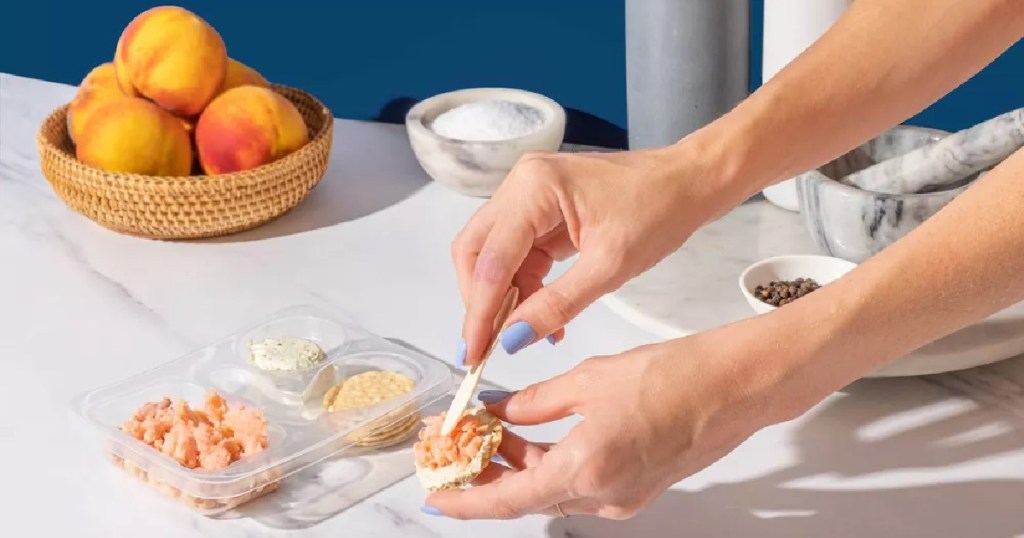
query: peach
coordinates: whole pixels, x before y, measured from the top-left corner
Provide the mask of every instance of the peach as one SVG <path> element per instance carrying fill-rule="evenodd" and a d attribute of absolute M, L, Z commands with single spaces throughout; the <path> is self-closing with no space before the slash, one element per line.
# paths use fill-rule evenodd
<path fill-rule="evenodd" d="M 124 39 L 118 39 L 117 46 L 115 51 L 114 60 L 115 72 L 116 80 L 121 90 L 125 95 L 133 97 L 140 97 L 141 95 L 132 83 L 129 77 L 129 71 L 126 65 L 122 65 L 118 69 L 118 58 L 123 58 L 123 47 Z"/>
<path fill-rule="evenodd" d="M 148 175 L 181 176 L 190 174 L 192 162 L 192 150 L 189 138 L 181 120 L 160 107 L 144 99 L 135 97 L 126 97 L 101 103 L 82 125 L 79 142 L 76 148 L 76 155 L 80 161 L 107 171 Z"/>
<path fill-rule="evenodd" d="M 195 131 L 195 142 L 201 165 L 207 174 L 214 175 L 250 169 L 272 162 L 302 147 L 308 140 L 308 132 L 302 116 L 293 104 L 282 96 L 269 89 L 256 86 L 240 86 L 223 93 L 211 102 L 199 118 Z"/>
<path fill-rule="evenodd" d="M 270 88 L 269 82 L 258 72 L 245 64 L 231 58 L 228 58 L 225 80 L 219 93 L 221 93 L 239 86 L 250 85 Z"/>
<path fill-rule="evenodd" d="M 125 97 L 117 82 L 113 63 L 105 63 L 91 70 L 82 81 L 74 98 L 69 105 L 67 116 L 69 134 L 73 142 L 78 139 L 83 124 L 98 105 L 113 99 L 120 99 Z"/>
<path fill-rule="evenodd" d="M 217 31 L 197 15 L 183 8 L 172 6 L 162 6 L 149 9 L 135 17 L 122 32 L 117 45 L 114 62 L 119 83 L 126 94 L 143 96 L 175 114 L 185 117 L 197 116 L 219 91 L 225 79 L 227 68 L 227 56 L 225 44 Z"/>

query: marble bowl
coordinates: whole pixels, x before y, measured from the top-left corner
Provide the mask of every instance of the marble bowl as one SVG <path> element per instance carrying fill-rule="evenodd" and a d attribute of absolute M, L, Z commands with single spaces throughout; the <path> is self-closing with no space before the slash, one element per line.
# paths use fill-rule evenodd
<path fill-rule="evenodd" d="M 898 126 L 869 141 L 856 149 L 813 171 L 800 175 L 796 181 L 802 219 L 814 242 L 822 252 L 857 263 L 865 260 L 899 239 L 929 218 L 965 190 L 976 175 L 947 190 L 918 194 L 886 194 L 863 190 L 839 183 L 838 179 L 876 163 L 899 155 L 945 137 L 949 133 L 939 130 L 909 126 Z"/>
<path fill-rule="evenodd" d="M 753 292 L 758 285 L 765 285 L 772 281 L 785 281 L 800 278 L 809 278 L 815 280 L 819 285 L 823 286 L 839 278 L 856 267 L 855 263 L 834 257 L 815 255 L 784 255 L 767 258 L 752 264 L 743 271 L 739 278 L 739 288 L 750 306 L 757 314 L 763 314 L 778 308 L 758 299 Z"/>
<path fill-rule="evenodd" d="M 405 121 L 411 146 L 418 161 L 431 178 L 460 193 L 471 196 L 486 197 L 492 195 L 521 156 L 532 151 L 552 152 L 560 149 L 564 136 L 566 117 L 564 109 L 554 101 L 542 95 L 522 90 L 498 88 L 475 88 L 441 94 L 427 99 L 415 105 L 408 113 Z M 543 118 L 542 128 L 521 137 L 497 141 L 471 141 L 450 139 L 434 132 L 430 127 L 431 122 L 440 114 L 462 104 L 491 99 L 509 101 L 531 106 L 539 110 Z"/>

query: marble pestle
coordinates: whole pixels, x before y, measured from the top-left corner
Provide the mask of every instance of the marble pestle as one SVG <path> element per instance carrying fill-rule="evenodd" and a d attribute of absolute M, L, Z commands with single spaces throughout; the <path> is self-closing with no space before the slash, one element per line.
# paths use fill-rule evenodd
<path fill-rule="evenodd" d="M 948 136 L 938 141 L 893 158 L 880 162 L 841 178 L 839 182 L 865 190 L 890 194 L 907 194 L 933 192 L 960 186 L 968 178 L 997 164 L 1024 145 L 1024 107 L 1003 114 Z"/>

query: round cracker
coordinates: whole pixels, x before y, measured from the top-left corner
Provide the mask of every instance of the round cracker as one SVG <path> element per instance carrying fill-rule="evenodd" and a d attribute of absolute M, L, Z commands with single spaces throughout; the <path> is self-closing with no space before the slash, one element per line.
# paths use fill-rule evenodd
<path fill-rule="evenodd" d="M 411 429 L 403 435 L 394 438 L 376 442 L 361 442 L 354 444 L 358 447 L 368 449 L 382 449 L 400 445 L 410 439 L 416 431 L 415 429 Z"/>
<path fill-rule="evenodd" d="M 329 412 L 366 407 L 401 396 L 412 391 L 415 386 L 415 382 L 406 376 L 396 372 L 388 371 L 371 371 L 354 375 L 331 388 L 324 394 L 323 403 L 324 409 Z"/>
<path fill-rule="evenodd" d="M 366 448 L 381 448 L 400 444 L 408 439 L 419 430 L 419 419 L 410 422 L 401 429 L 389 432 L 385 435 L 375 435 L 366 437 L 355 443 L 355 445 Z"/>
<path fill-rule="evenodd" d="M 368 439 L 388 437 L 397 433 L 402 432 L 415 425 L 420 423 L 419 416 L 410 416 L 402 418 L 398 421 L 378 428 L 370 429 L 363 429 L 365 433 L 364 439 Z"/>
<path fill-rule="evenodd" d="M 365 447 L 369 444 L 388 443 L 397 440 L 404 440 L 410 432 L 418 430 L 421 423 L 421 419 L 419 413 L 406 410 L 404 416 L 388 424 L 388 416 L 382 417 L 350 433 L 347 437 L 354 444 Z M 395 416 L 393 412 L 390 416 Z"/>
<path fill-rule="evenodd" d="M 354 432 L 352 437 L 358 440 L 374 440 L 387 438 L 404 431 L 411 427 L 417 420 L 404 419 L 396 423 L 387 425 L 383 427 L 374 429 L 372 428 L 362 428 L 358 431 Z"/>

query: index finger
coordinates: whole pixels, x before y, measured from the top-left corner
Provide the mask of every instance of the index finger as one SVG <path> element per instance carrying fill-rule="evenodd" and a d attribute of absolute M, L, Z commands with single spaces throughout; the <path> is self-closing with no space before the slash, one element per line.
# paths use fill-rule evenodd
<path fill-rule="evenodd" d="M 444 491 L 431 494 L 426 501 L 427 505 L 436 509 L 446 516 L 457 519 L 515 519 L 528 514 L 541 512 L 553 505 L 570 499 L 565 480 L 551 464 L 542 461 L 540 465 L 528 468 L 520 472 L 508 473 L 499 481 L 465 490 Z"/>
<path fill-rule="evenodd" d="M 468 308 L 473 280 L 473 273 L 479 253 L 493 225 L 493 220 L 487 211 L 488 205 L 485 204 L 473 215 L 454 239 L 451 246 L 451 255 L 455 268 L 460 292 L 464 305 Z"/>
<path fill-rule="evenodd" d="M 463 326 L 463 334 L 466 345 L 465 365 L 473 365 L 481 361 L 492 336 L 495 319 L 515 274 L 525 259 L 531 248 L 535 238 L 531 228 L 520 220 L 509 222 L 495 222 L 476 260 L 472 278 L 471 294 Z"/>

